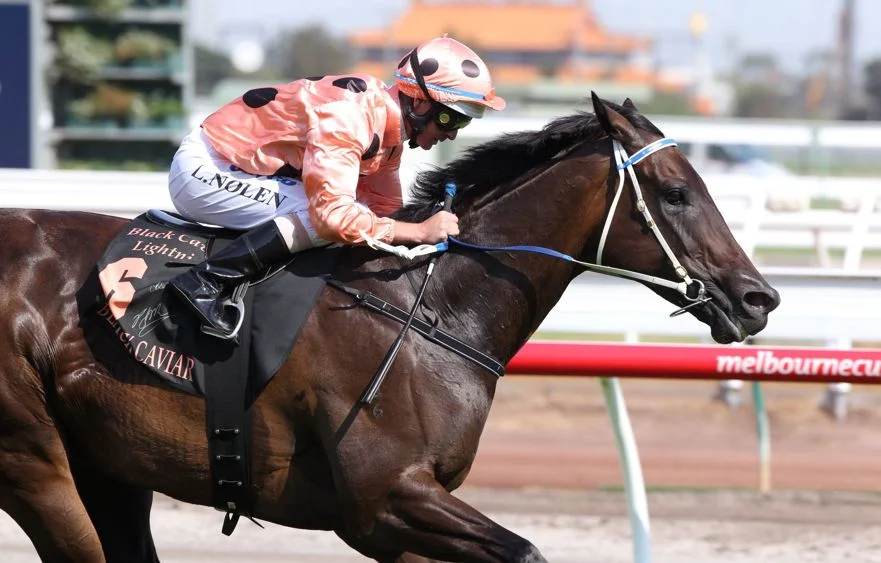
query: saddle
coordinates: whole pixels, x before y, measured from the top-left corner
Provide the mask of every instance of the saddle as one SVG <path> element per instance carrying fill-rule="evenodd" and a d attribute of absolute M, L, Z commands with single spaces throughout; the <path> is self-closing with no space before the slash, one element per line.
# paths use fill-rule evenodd
<path fill-rule="evenodd" d="M 243 322 L 238 343 L 205 335 L 200 329 L 200 320 L 166 287 L 169 280 L 238 237 L 239 231 L 193 223 L 174 213 L 151 210 L 131 220 L 109 244 L 97 264 L 99 294 L 89 314 L 94 324 L 112 333 L 130 355 L 166 385 L 206 399 L 206 421 L 215 508 L 226 512 L 222 533 L 231 534 L 240 515 L 250 516 L 250 406 L 288 356 L 338 257 L 338 248 L 316 249 L 296 254 L 288 264 L 271 269 L 249 287 L 243 289 Z"/>
<path fill-rule="evenodd" d="M 294 255 L 288 264 L 269 270 L 245 292 L 242 301 L 247 318 L 243 325 L 239 346 L 202 334 L 197 319 L 166 286 L 169 280 L 239 236 L 239 231 L 195 223 L 174 214 L 158 210 L 150 210 L 132 220 L 106 248 L 97 266 L 101 292 L 94 313 L 99 321 L 117 335 L 131 356 L 164 382 L 175 388 L 197 396 L 205 397 L 205 382 L 216 368 L 238 353 L 237 347 L 248 354 L 249 404 L 268 382 L 288 355 L 336 260 L 339 249 L 316 249 Z"/>

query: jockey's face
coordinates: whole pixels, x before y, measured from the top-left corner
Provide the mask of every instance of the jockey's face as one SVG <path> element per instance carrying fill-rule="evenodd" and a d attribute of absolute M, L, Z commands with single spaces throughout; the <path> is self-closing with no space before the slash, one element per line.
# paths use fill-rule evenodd
<path fill-rule="evenodd" d="M 458 129 L 448 130 L 442 130 L 434 120 L 430 120 L 426 127 L 416 137 L 416 142 L 421 149 L 429 150 L 438 143 L 447 140 L 453 140 L 457 137 Z M 429 101 L 421 99 L 414 99 L 413 104 L 414 111 L 418 114 L 423 115 L 432 110 L 432 105 Z"/>

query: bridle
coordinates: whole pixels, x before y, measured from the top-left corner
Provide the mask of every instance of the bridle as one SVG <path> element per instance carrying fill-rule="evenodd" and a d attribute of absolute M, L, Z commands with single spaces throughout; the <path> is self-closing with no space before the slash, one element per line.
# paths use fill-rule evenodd
<path fill-rule="evenodd" d="M 677 146 L 677 141 L 665 137 L 651 143 L 629 157 L 620 142 L 612 139 L 612 151 L 618 174 L 618 184 L 603 229 L 597 251 L 596 264 L 584 265 L 590 270 L 618 277 L 627 278 L 676 290 L 692 303 L 674 312 L 670 316 L 678 316 L 690 309 L 708 302 L 712 298 L 707 296 L 703 282 L 690 277 L 687 271 L 681 264 L 665 239 L 653 218 L 645 202 L 634 165 L 654 153 L 664 148 Z M 625 182 L 625 169 L 629 176 L 634 195 L 636 209 L 642 214 L 646 225 L 652 232 L 672 265 L 676 274 L 681 281 L 673 281 L 632 271 L 602 265 L 602 257 L 607 238 Z M 692 297 L 689 293 L 689 289 L 693 285 L 697 288 Z"/>

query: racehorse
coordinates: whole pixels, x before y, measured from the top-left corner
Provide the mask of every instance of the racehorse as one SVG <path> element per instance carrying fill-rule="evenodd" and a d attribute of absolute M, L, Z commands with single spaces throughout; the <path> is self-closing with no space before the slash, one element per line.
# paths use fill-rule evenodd
<path fill-rule="evenodd" d="M 158 561 L 148 522 L 153 490 L 191 504 L 211 505 L 204 400 L 163 386 L 127 355 L 109 353 L 122 347 L 109 336 L 90 335 L 77 294 L 92 280 L 101 250 L 127 223 L 123 219 L 89 213 L 6 209 L 0 213 L 0 493 L 0 506 L 25 530 L 43 561 Z M 352 548 L 377 561 L 544 562 L 538 548 L 452 495 L 469 473 L 497 384 L 497 376 L 466 359 L 415 334 L 409 334 L 374 404 L 364 407 L 358 399 L 402 325 L 353 304 L 351 296 L 330 286 L 324 289 L 289 357 L 253 404 L 252 473 L 255 518 L 297 528 L 332 530 Z M 452 206 L 460 218 L 461 242 L 485 246 L 535 245 L 587 263 L 600 263 L 613 275 L 630 276 L 707 324 L 718 343 L 736 342 L 762 330 L 780 299 L 737 244 L 698 174 L 679 150 L 628 99 L 620 106 L 592 95 L 593 111 L 555 119 L 541 130 L 506 135 L 472 148 L 448 165 L 421 174 L 399 219 L 414 220 L 434 212 L 448 182 L 459 187 Z M 479 250 L 454 244 L 439 258 L 424 301 L 438 317 L 438 326 L 505 364 L 528 339 L 584 265 L 537 252 Z M 416 300 L 411 275 L 425 270 L 425 256 L 411 263 L 366 247 L 345 248 L 333 275 L 351 285 L 384 297 L 406 310 Z"/>

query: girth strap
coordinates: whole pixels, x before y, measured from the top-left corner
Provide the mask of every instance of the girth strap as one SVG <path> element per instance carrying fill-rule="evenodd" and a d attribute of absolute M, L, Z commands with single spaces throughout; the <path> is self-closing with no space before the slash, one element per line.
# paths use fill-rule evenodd
<path fill-rule="evenodd" d="M 250 329 L 246 328 L 239 335 L 240 344 L 236 347 L 228 360 L 217 365 L 212 378 L 205 378 L 204 385 L 206 400 L 206 418 L 210 474 L 212 487 L 212 503 L 215 508 L 226 513 L 222 527 L 223 535 L 232 535 L 241 514 L 249 518 L 253 503 L 250 450 L 251 436 L 251 412 L 245 403 L 249 371 Z M 250 327 L 253 292 L 245 296 L 249 305 L 243 308 L 244 326 Z"/>
<path fill-rule="evenodd" d="M 504 376 L 505 368 L 503 364 L 496 359 L 474 348 L 424 320 L 413 318 L 411 328 L 432 342 L 461 356 L 474 362 L 499 377 Z M 357 304 L 384 315 L 403 324 L 407 321 L 409 313 L 369 292 L 357 290 L 332 279 L 327 279 L 327 284 L 353 297 Z"/>

